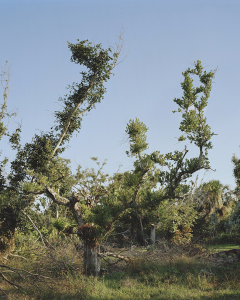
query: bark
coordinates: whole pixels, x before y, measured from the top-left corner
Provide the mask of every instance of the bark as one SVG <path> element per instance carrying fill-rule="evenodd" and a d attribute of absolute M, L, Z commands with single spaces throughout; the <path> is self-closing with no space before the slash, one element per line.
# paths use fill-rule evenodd
<path fill-rule="evenodd" d="M 151 245 L 155 245 L 156 237 L 156 232 L 155 225 L 153 224 L 151 224 L 151 230 L 150 235 Z"/>
<path fill-rule="evenodd" d="M 96 246 L 92 248 L 83 238 L 84 246 L 84 270 L 85 274 L 87 274 L 97 276 L 100 274 L 101 262 L 101 256 L 98 255 L 97 247 Z M 84 224 L 82 213 L 81 205 L 77 202 L 79 201 L 78 197 L 73 195 L 72 199 L 68 199 L 59 195 L 53 189 L 48 186 L 46 186 L 47 193 L 51 198 L 54 202 L 60 205 L 68 206 L 74 213 L 79 226 L 83 226 Z"/>
<path fill-rule="evenodd" d="M 46 191 L 48 195 L 53 201 L 59 205 L 63 205 L 69 207 L 73 212 L 77 221 L 80 226 L 84 224 L 82 213 L 82 210 L 80 205 L 78 202 L 79 200 L 77 196 L 73 195 L 71 199 L 68 199 L 64 197 L 62 197 L 51 188 L 48 186 L 46 186 Z"/>
<path fill-rule="evenodd" d="M 96 247 L 93 249 L 89 248 L 91 247 L 85 243 L 84 246 L 84 270 L 85 274 L 97 276 L 100 274 L 101 264 L 101 258 L 98 254 L 97 247 Z"/>
<path fill-rule="evenodd" d="M 130 257 L 126 257 L 121 255 L 112 253 L 111 252 L 107 252 L 105 253 L 101 253 L 98 255 L 102 258 L 109 256 L 112 257 L 120 259 L 118 260 L 123 260 L 127 263 L 131 262 L 131 258 Z"/>

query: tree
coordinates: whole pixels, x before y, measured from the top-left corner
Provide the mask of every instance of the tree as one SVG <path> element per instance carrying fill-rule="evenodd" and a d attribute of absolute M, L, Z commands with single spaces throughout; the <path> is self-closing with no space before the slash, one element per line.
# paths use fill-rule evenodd
<path fill-rule="evenodd" d="M 237 234 L 235 235 L 239 235 L 240 223 L 240 200 L 239 202 L 240 196 L 240 159 L 235 155 L 233 155 L 232 160 L 233 166 L 234 164 L 233 172 L 234 178 L 235 176 L 236 187 L 234 191 L 234 193 L 236 197 L 236 205 L 232 213 L 232 215 L 229 221 L 230 232 L 233 233 L 233 232 Z"/>
<path fill-rule="evenodd" d="M 234 164 L 233 174 L 235 178 L 236 186 L 235 192 L 238 196 L 239 195 L 240 185 L 240 159 L 237 158 L 236 155 L 233 155 L 232 160 L 233 166 Z"/>
<path fill-rule="evenodd" d="M 147 127 L 137 119 L 129 121 L 126 129 L 130 142 L 130 150 L 127 155 L 135 157 L 134 170 L 123 173 L 116 173 L 110 180 L 107 186 L 99 185 L 106 179 L 100 172 L 98 181 L 95 173 L 79 171 L 75 179 L 71 174 L 67 160 L 59 158 L 74 131 L 80 131 L 82 116 L 102 100 L 105 90 L 103 83 L 108 80 L 113 69 L 117 62 L 122 42 L 121 37 L 117 49 L 111 56 L 111 49 L 104 50 L 100 45 L 93 46 L 87 41 L 69 44 L 72 55 L 71 61 L 87 66 L 88 72 L 82 72 L 82 80 L 80 84 L 72 84 L 69 95 L 62 99 L 64 106 L 63 110 L 55 112 L 56 124 L 49 132 L 34 136 L 32 142 L 18 148 L 16 158 L 11 165 L 11 172 L 9 176 L 9 184 L 4 190 L 4 194 L 13 193 L 12 202 L 4 201 L 4 205 L 0 207 L 0 212 L 10 208 L 15 229 L 20 213 L 26 209 L 40 195 L 46 195 L 59 205 L 67 206 L 73 213 L 79 226 L 78 234 L 84 243 L 84 252 L 85 270 L 99 275 L 101 256 L 97 250 L 97 246 L 104 236 L 113 230 L 117 222 L 130 224 L 132 233 L 137 232 L 143 240 L 144 228 L 157 219 L 157 215 L 153 213 L 165 198 L 172 202 L 184 199 L 184 194 L 188 189 L 185 181 L 200 169 L 210 169 L 207 152 L 212 146 L 210 139 L 214 135 L 206 121 L 204 112 L 210 93 L 214 71 L 204 72 L 200 61 L 195 62 L 195 69 L 188 69 L 184 72 L 183 93 L 183 99 L 173 99 L 179 107 L 178 111 L 182 113 L 182 121 L 179 129 L 184 133 L 178 140 L 183 141 L 186 137 L 199 148 L 199 157 L 186 159 L 187 149 L 163 155 L 158 151 L 148 154 L 144 153 L 147 149 L 146 137 Z M 200 87 L 194 88 L 191 75 L 198 75 L 201 83 Z M 91 183 L 87 190 L 80 187 L 87 183 Z M 157 184 L 161 185 L 160 189 L 156 190 Z M 198 101 L 199 93 L 201 97 Z"/>
<path fill-rule="evenodd" d="M 153 211 L 165 199 L 170 200 L 170 203 L 178 200 L 182 201 L 190 188 L 186 185 L 186 180 L 192 176 L 192 174 L 202 169 L 210 169 L 208 157 L 208 150 L 212 148 L 211 138 L 214 134 L 211 130 L 204 115 L 204 110 L 207 105 L 212 85 L 212 81 L 216 71 L 204 72 L 200 61 L 196 61 L 194 69 L 187 69 L 183 74 L 184 80 L 181 84 L 183 91 L 183 99 L 175 98 L 174 101 L 179 107 L 178 112 L 182 113 L 182 120 L 179 128 L 184 134 L 177 140 L 183 141 L 187 138 L 190 142 L 195 144 L 199 149 L 199 156 L 195 158 L 186 159 L 188 151 L 186 147 L 183 151 L 176 151 L 168 153 L 164 155 L 157 151 L 154 152 L 141 158 L 140 151 L 147 148 L 144 143 L 144 139 L 130 139 L 131 142 L 134 142 L 134 146 L 130 146 L 132 153 L 138 153 L 139 160 L 137 162 L 138 168 L 142 165 L 142 174 L 150 170 L 149 166 L 150 162 L 160 165 L 161 168 L 155 171 L 155 176 L 158 182 L 161 186 L 161 191 L 156 201 L 155 191 L 148 193 L 143 202 L 145 207 L 149 207 Z M 199 87 L 194 88 L 192 75 L 197 75 L 201 84 Z M 143 147 L 140 146 L 142 142 Z M 128 132 L 134 134 L 134 132 Z M 143 166 L 146 166 L 145 170 Z"/>
<path fill-rule="evenodd" d="M 197 190 L 195 192 L 195 200 L 197 203 L 198 208 L 203 211 L 204 211 L 205 217 L 209 217 L 210 216 L 214 213 L 216 209 L 220 211 L 222 210 L 223 206 L 223 194 L 224 186 L 217 180 L 211 180 L 211 181 L 201 184 Z"/>
<path fill-rule="evenodd" d="M 14 197 L 11 193 L 6 191 L 6 176 L 4 175 L 5 167 L 9 159 L 5 157 L 0 162 L 0 204 L 1 208 L 0 213 L 0 218 L 1 222 L 0 227 L 0 252 L 8 250 L 9 246 L 12 242 L 12 239 L 16 225 L 16 212 L 10 207 L 6 207 L 5 204 L 6 200 Z M 7 60 L 6 62 L 1 68 L 0 80 L 3 92 L 3 101 L 0 107 L 0 141 L 4 136 L 8 136 L 13 148 L 17 148 L 19 140 L 19 132 L 21 131 L 20 127 L 11 135 L 8 129 L 9 124 L 12 119 L 16 116 L 16 111 L 9 112 L 8 107 L 9 89 L 11 73 L 11 66 Z M 0 156 L 2 153 L 0 150 Z"/>
<path fill-rule="evenodd" d="M 46 195 L 51 198 L 54 202 L 69 207 L 73 212 L 79 225 L 83 224 L 82 210 L 79 202 L 79 198 L 72 192 L 73 179 L 68 165 L 68 161 L 60 158 L 59 155 L 65 150 L 64 146 L 70 139 L 73 133 L 80 130 L 81 126 L 82 117 L 102 101 L 105 91 L 104 83 L 109 80 L 113 69 L 116 65 L 122 45 L 122 36 L 120 36 L 118 44 L 114 52 L 111 47 L 106 50 L 102 48 L 101 44 L 93 45 L 86 40 L 77 42 L 76 44 L 68 43 L 68 46 L 72 53 L 71 61 L 86 67 L 87 71 L 81 71 L 82 79 L 80 83 L 74 83 L 69 87 L 69 94 L 59 100 L 63 103 L 63 110 L 55 112 L 55 124 L 49 132 L 35 135 L 31 143 L 27 143 L 23 146 L 17 146 L 17 152 L 15 160 L 11 162 L 11 171 L 8 177 L 9 185 L 2 185 L 0 214 L 7 223 L 1 222 L 0 235 L 9 238 L 9 229 L 12 237 L 22 212 L 40 195 Z M 4 94 L 4 102 L 2 108 L 2 116 L 6 115 L 6 88 Z M 1 125 L 3 129 L 2 134 L 6 132 L 5 127 Z M 10 219 L 12 223 L 8 225 Z"/>
<path fill-rule="evenodd" d="M 129 121 L 125 132 L 129 135 L 130 147 L 130 151 L 127 151 L 127 155 L 135 157 L 134 169 L 123 174 L 116 174 L 114 180 L 112 192 L 103 197 L 103 201 L 104 205 L 93 208 L 91 216 L 91 222 L 101 227 L 103 231 L 107 228 L 112 229 L 113 224 L 118 221 L 121 224 L 130 225 L 131 234 L 140 235 L 140 239 L 143 243 L 144 237 L 143 229 L 150 227 L 152 223 L 159 222 L 159 216 L 156 212 L 163 201 L 167 200 L 169 205 L 176 204 L 178 210 L 182 210 L 182 203 L 190 189 L 187 183 L 187 179 L 191 178 L 192 174 L 202 169 L 210 169 L 210 164 L 208 158 L 208 150 L 212 148 L 211 138 L 214 135 L 204 116 L 204 110 L 207 105 L 211 89 L 215 71 L 208 72 L 204 71 L 200 61 L 196 61 L 194 69 L 188 69 L 183 73 L 184 79 L 182 83 L 183 95 L 182 99 L 174 99 L 174 102 L 179 105 L 178 112 L 182 113 L 182 120 L 180 124 L 180 130 L 184 133 L 178 140 L 183 141 L 187 138 L 199 148 L 199 156 L 188 159 L 186 157 L 188 151 L 186 147 L 181 151 L 176 151 L 161 155 L 159 151 L 148 154 L 144 153 L 148 147 L 146 140 L 147 126 L 137 119 Z M 198 75 L 201 84 L 200 87 L 194 88 L 192 75 Z M 184 224 L 184 213 L 183 217 L 175 229 L 176 232 L 186 227 Z M 193 214 L 193 218 L 187 223 L 193 225 L 195 218 L 195 214 Z M 157 184 L 161 186 L 156 190 Z M 160 168 L 155 167 L 159 164 Z M 187 234 L 189 238 L 189 232 Z"/>
<path fill-rule="evenodd" d="M 193 201 L 198 215 L 196 223 L 194 227 L 194 233 L 197 235 L 202 235 L 206 237 L 210 234 L 212 237 L 212 233 L 216 233 L 218 234 L 226 231 L 228 226 L 227 225 L 228 220 L 231 214 L 235 202 L 232 191 L 230 190 L 228 186 L 222 184 L 217 180 L 211 180 L 202 184 L 194 190 L 193 197 Z"/>

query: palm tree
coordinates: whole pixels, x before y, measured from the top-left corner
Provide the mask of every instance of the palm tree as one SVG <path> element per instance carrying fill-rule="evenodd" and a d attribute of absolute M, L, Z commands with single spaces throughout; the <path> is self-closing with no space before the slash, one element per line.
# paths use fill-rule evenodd
<path fill-rule="evenodd" d="M 223 197 L 224 189 L 227 189 L 217 180 L 212 180 L 210 181 L 202 184 L 202 189 L 204 196 L 202 205 L 203 205 L 206 211 L 208 216 L 211 216 L 216 210 L 216 208 L 220 215 L 222 215 L 223 205 Z"/>
<path fill-rule="evenodd" d="M 210 227 L 215 223 L 214 228 L 223 228 L 220 230 L 224 230 L 225 225 L 224 224 L 227 219 L 230 215 L 232 211 L 235 206 L 235 202 L 232 193 L 226 185 L 222 185 L 219 180 L 212 180 L 202 184 L 194 191 L 193 200 L 196 205 L 196 209 L 198 212 L 198 218 L 194 228 L 195 233 L 207 233 Z M 209 228 L 209 226 L 212 222 L 212 224 Z"/>

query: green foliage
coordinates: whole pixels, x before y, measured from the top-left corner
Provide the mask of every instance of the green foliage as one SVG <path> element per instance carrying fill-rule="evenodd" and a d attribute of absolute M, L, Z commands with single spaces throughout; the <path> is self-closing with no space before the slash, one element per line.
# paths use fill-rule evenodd
<path fill-rule="evenodd" d="M 218 180 L 212 180 L 202 184 L 194 191 L 193 195 L 193 199 L 195 203 L 198 216 L 196 224 L 194 228 L 194 234 L 199 235 L 205 236 L 205 238 L 210 238 L 212 239 L 225 233 L 229 232 L 229 222 L 233 211 L 235 206 L 234 196 L 227 186 L 222 185 Z"/>
<path fill-rule="evenodd" d="M 38 182 L 41 186 L 41 177 L 43 180 L 43 176 L 47 177 L 51 177 L 52 173 L 56 172 L 56 165 L 59 159 L 55 159 L 50 160 L 53 149 L 56 143 L 53 133 L 48 133 L 50 134 L 35 135 L 31 143 L 26 143 L 24 147 L 21 147 L 17 153 L 16 158 L 11 164 L 11 176 L 10 174 L 11 185 L 18 185 L 24 181 L 32 181 L 33 178 L 39 179 Z"/>
<path fill-rule="evenodd" d="M 18 198 L 16 194 L 12 191 L 5 192 L 5 190 L 4 190 L 0 192 L 0 253 L 4 251 L 6 251 L 10 250 L 13 245 L 15 229 L 17 225 L 20 220 L 19 211 L 21 208 L 21 203 Z"/>
<path fill-rule="evenodd" d="M 212 180 L 206 183 L 203 183 L 201 187 L 206 194 L 204 203 L 207 207 L 208 205 L 209 214 L 212 214 L 215 209 L 215 208 L 220 209 L 223 207 L 223 202 L 222 198 L 223 190 L 223 186 L 219 181 L 215 180 Z"/>
<path fill-rule="evenodd" d="M 24 209 L 31 206 L 38 195 L 42 195 L 51 196 L 53 200 L 57 201 L 54 195 L 49 192 L 48 187 L 50 187 L 53 192 L 57 191 L 59 201 L 65 197 L 64 203 L 69 202 L 68 207 L 73 210 L 78 200 L 74 196 L 72 188 L 78 179 L 72 176 L 69 166 L 69 161 L 58 156 L 65 150 L 64 143 L 68 142 L 74 131 L 80 131 L 82 116 L 94 108 L 96 103 L 100 103 L 105 92 L 104 84 L 110 77 L 112 70 L 116 64 L 121 46 L 121 37 L 118 47 L 114 54 L 110 48 L 105 50 L 102 48 L 101 44 L 93 45 L 87 41 L 78 42 L 75 44 L 69 43 L 69 48 L 72 52 L 71 61 L 87 68 L 87 71 L 81 72 L 82 79 L 80 83 L 74 83 L 69 87 L 69 94 L 64 99 L 60 99 L 63 104 L 63 110 L 55 112 L 56 121 L 56 125 L 47 133 L 36 134 L 30 143 L 20 146 L 20 138 L 19 134 L 21 130 L 19 127 L 12 135 L 9 135 L 12 146 L 17 152 L 15 160 L 11 162 L 11 172 L 8 178 L 8 186 L 6 179 L 3 175 L 4 161 L 1 165 L 0 184 L 2 193 L 8 193 L 8 191 L 15 191 L 18 195 L 17 200 L 13 201 L 10 205 L 18 208 L 18 214 Z M 2 111 L 0 115 L 0 124 L 2 129 L 0 135 L 7 133 L 2 121 L 4 117 L 11 117 L 7 113 L 7 98 L 8 84 L 4 91 L 4 102 L 2 106 Z M 101 178 L 101 186 L 91 188 L 91 193 L 97 196 L 101 193 L 105 194 L 103 184 L 107 176 Z M 16 204 L 21 201 L 21 208 Z M 0 210 L 4 211 L 4 207 L 0 207 Z"/>
<path fill-rule="evenodd" d="M 148 129 L 139 119 L 130 120 L 125 131 L 129 137 L 130 147 L 127 155 L 135 158 L 133 170 L 115 174 L 111 177 L 103 172 L 104 163 L 100 164 L 96 158 L 92 158 L 98 164 L 98 170 L 90 169 L 83 170 L 79 165 L 75 177 L 71 173 L 69 165 L 70 161 L 59 157 L 73 133 L 80 130 L 83 116 L 102 101 L 105 90 L 104 83 L 109 79 L 118 57 L 119 52 L 112 53 L 111 48 L 104 50 L 100 44 L 94 46 L 86 40 L 75 44 L 68 43 L 72 54 L 71 61 L 87 68 L 81 72 L 82 78 L 80 83 L 73 83 L 69 88 L 69 94 L 60 100 L 63 104 L 63 110 L 55 112 L 56 123 L 50 132 L 35 135 L 31 142 L 21 146 L 19 136 L 20 129 L 10 136 L 10 141 L 17 150 L 16 158 L 11 164 L 11 172 L 8 178 L 9 186 L 3 178 L 1 185 L 4 193 L 15 190 L 18 195 L 13 206 L 18 207 L 19 212 L 23 209 L 29 209 L 32 218 L 39 224 L 40 230 L 47 236 L 55 229 L 62 232 L 66 224 L 62 217 L 50 222 L 45 227 L 43 221 L 49 216 L 53 217 L 58 205 L 62 205 L 74 214 L 83 231 L 90 226 L 94 236 L 94 245 L 117 227 L 130 230 L 131 236 L 138 236 L 142 244 L 146 238 L 151 225 L 164 222 L 163 230 L 173 236 L 178 243 L 188 242 L 192 235 L 192 229 L 196 215 L 193 203 L 185 197 L 190 191 L 186 180 L 199 170 L 210 168 L 207 153 L 212 146 L 210 139 L 213 135 L 204 115 L 204 110 L 207 104 L 210 93 L 214 72 L 204 72 L 200 62 L 195 63 L 195 68 L 186 70 L 183 74 L 185 80 L 182 84 L 183 94 L 182 99 L 174 99 L 182 115 L 180 129 L 187 138 L 199 148 L 199 156 L 187 159 L 188 150 L 170 152 L 166 154 L 160 154 L 160 150 L 147 154 L 148 145 L 146 133 Z M 32 205 L 41 194 L 49 197 L 53 202 L 42 213 L 39 207 Z M 200 87 L 193 88 L 192 75 L 197 75 L 201 83 Z M 73 215 L 66 215 L 72 222 Z M 170 208 L 169 212 L 165 207 L 166 203 Z M 40 201 L 44 204 L 44 196 Z M 87 232 L 81 232 L 82 236 Z M 21 206 L 16 205 L 21 202 Z"/>
<path fill-rule="evenodd" d="M 4 175 L 5 167 L 8 161 L 8 160 L 6 157 L 4 160 L 0 162 L 0 193 L 3 192 L 6 187 L 6 179 Z"/>
<path fill-rule="evenodd" d="M 172 211 L 165 220 L 166 226 L 165 231 L 171 232 L 172 235 L 180 234 L 178 242 L 189 241 L 192 235 L 192 229 L 196 216 L 196 211 L 193 204 L 188 201 L 184 201 L 184 197 L 189 191 L 189 187 L 186 183 L 186 180 L 199 170 L 210 168 L 207 154 L 207 150 L 212 148 L 211 138 L 214 134 L 207 123 L 204 113 L 210 94 L 212 82 L 215 72 L 212 71 L 208 72 L 204 71 L 200 61 L 196 61 L 194 69 L 187 69 L 183 74 L 184 78 L 184 82 L 182 83 L 183 95 L 182 99 L 173 99 L 179 105 L 178 112 L 182 112 L 182 120 L 180 125 L 180 129 L 184 134 L 179 140 L 184 140 L 185 136 L 199 148 L 199 157 L 187 159 L 186 156 L 188 152 L 186 148 L 182 151 L 176 151 L 162 154 L 158 151 L 148 154 L 143 153 L 147 148 L 146 137 L 147 127 L 137 119 L 129 121 L 125 132 L 129 135 L 130 145 L 130 151 L 127 151 L 127 155 L 136 157 L 133 171 L 124 173 L 122 187 L 119 197 L 125 206 L 125 210 L 121 215 L 121 222 L 130 224 L 131 230 L 141 231 L 143 237 L 143 228 L 149 228 L 151 223 L 159 220 L 161 223 L 161 217 L 157 217 L 155 211 L 164 207 L 163 201 L 166 200 Z M 201 85 L 194 89 L 192 75 L 198 75 Z M 160 184 L 161 187 L 157 197 L 156 188 Z M 157 169 L 156 165 L 160 165 L 160 169 Z M 179 203 L 175 207 L 174 203 Z"/>
<path fill-rule="evenodd" d="M 128 156 L 135 156 L 144 151 L 147 149 L 148 145 L 146 142 L 146 133 L 148 129 L 145 124 L 139 121 L 140 120 L 136 118 L 135 120 L 129 120 L 129 122 L 125 131 L 128 134 L 130 142 L 130 154 L 129 151 L 126 151 L 126 152 Z"/>
<path fill-rule="evenodd" d="M 179 107 L 177 111 L 183 114 L 179 129 L 184 133 L 179 139 L 179 141 L 183 141 L 187 138 L 199 148 L 199 156 L 188 159 L 186 157 L 188 151 L 186 148 L 182 151 L 174 151 L 163 155 L 158 151 L 152 153 L 151 158 L 154 162 L 165 168 L 160 171 L 158 180 L 160 184 L 166 188 L 166 194 L 169 198 L 173 199 L 177 197 L 177 189 L 179 185 L 185 183 L 187 179 L 191 177 L 193 173 L 197 172 L 198 170 L 210 168 L 207 155 L 212 146 L 211 139 L 214 134 L 211 130 L 210 126 L 208 125 L 204 116 L 204 110 L 207 105 L 210 94 L 212 82 L 215 72 L 213 71 L 208 72 L 204 71 L 200 61 L 196 61 L 194 69 L 188 69 L 183 73 L 184 79 L 181 85 L 183 90 L 183 95 L 182 99 L 176 97 L 174 101 Z M 193 88 L 193 79 L 190 75 L 197 75 L 201 83 L 200 87 Z M 200 100 L 198 100 L 198 96 L 200 96 Z"/>
<path fill-rule="evenodd" d="M 86 205 L 88 200 L 89 201 L 88 206 L 96 205 L 97 203 L 101 203 L 101 198 L 106 194 L 107 190 L 109 176 L 108 174 L 104 174 L 102 170 L 106 164 L 106 160 L 100 165 L 96 157 L 91 159 L 96 162 L 97 166 L 98 166 L 98 170 L 96 172 L 94 168 L 89 169 L 88 167 L 84 170 L 83 170 L 81 165 L 78 166 L 77 171 L 75 175 L 75 181 L 76 179 L 75 187 L 77 190 L 77 192 L 81 197 L 85 198 L 84 199 Z"/>
<path fill-rule="evenodd" d="M 134 162 L 134 169 L 115 176 L 107 189 L 106 195 L 101 195 L 101 205 L 93 207 L 89 212 L 87 220 L 93 222 L 99 229 L 102 228 L 102 236 L 108 230 L 112 230 L 114 224 L 121 226 L 124 231 L 129 227 L 132 236 L 141 234 L 141 239 L 143 240 L 152 223 L 156 223 L 161 222 L 163 224 L 162 230 L 174 239 L 178 243 L 189 242 L 192 236 L 192 231 L 197 215 L 194 203 L 185 197 L 189 192 L 189 187 L 185 181 L 195 172 L 201 169 L 209 169 L 209 162 L 207 156 L 207 150 L 212 148 L 210 140 L 213 135 L 204 115 L 204 111 L 210 94 L 211 86 L 214 75 L 213 71 L 208 72 L 204 71 L 199 61 L 195 64 L 195 68 L 186 70 L 183 74 L 185 79 L 182 85 L 183 91 L 183 99 L 173 99 L 179 106 L 179 112 L 183 111 L 181 124 L 180 128 L 184 133 L 199 149 L 199 157 L 187 159 L 186 156 L 189 151 L 185 148 L 182 152 L 176 151 L 165 154 L 160 154 L 159 150 L 149 154 L 144 153 L 148 147 L 146 134 L 148 129 L 145 124 L 139 121 L 139 119 L 131 120 L 127 125 L 126 132 L 129 136 L 130 150 L 126 152 L 128 156 L 134 156 L 136 160 Z M 191 75 L 198 75 L 201 83 L 200 87 L 194 88 Z M 165 202 L 170 208 L 169 212 L 164 204 Z M 155 166 L 160 165 L 160 170 Z M 201 96 L 199 101 L 197 101 L 199 95 Z"/>
<path fill-rule="evenodd" d="M 195 204 L 193 203 L 191 199 L 187 198 L 182 200 L 173 202 L 166 200 L 159 206 L 159 221 L 160 221 L 158 230 L 161 236 L 163 236 L 166 238 L 171 239 L 173 243 L 178 244 L 185 244 L 190 242 L 192 237 L 192 228 L 193 228 L 197 218 L 197 212 L 195 208 Z"/>
<path fill-rule="evenodd" d="M 240 201 L 238 201 L 228 221 L 228 233 L 237 237 L 240 242 Z"/>
<path fill-rule="evenodd" d="M 105 92 L 104 83 L 110 78 L 111 72 L 116 63 L 119 53 L 116 52 L 111 55 L 112 51 L 111 49 L 104 50 L 101 46 L 101 44 L 93 45 L 87 41 L 83 41 L 75 44 L 69 43 L 69 48 L 72 53 L 71 61 L 81 65 L 87 67 L 88 72 L 81 72 L 82 78 L 80 84 L 74 83 L 69 87 L 69 95 L 60 100 L 64 105 L 63 110 L 55 112 L 56 121 L 57 125 L 48 133 L 43 133 L 34 137 L 31 143 L 26 143 L 21 149 L 18 144 L 19 140 L 18 131 L 10 137 L 10 140 L 18 151 L 16 158 L 12 163 L 10 181 L 13 186 L 19 186 L 20 182 L 26 181 L 37 183 L 39 186 L 38 190 L 43 190 L 43 186 L 47 184 L 53 184 L 54 181 L 61 185 L 62 179 L 68 176 L 66 173 L 62 174 L 58 164 L 59 159 L 58 155 L 64 151 L 63 145 L 70 139 L 74 131 L 80 131 L 81 125 L 82 115 L 94 108 L 96 103 L 100 103 Z M 62 176 L 55 177 L 56 172 L 60 173 Z M 31 191 L 36 189 L 34 187 Z"/>
<path fill-rule="evenodd" d="M 212 81 L 216 72 L 211 70 L 208 74 L 205 70 L 203 73 L 203 68 L 201 62 L 198 60 L 195 64 L 195 68 L 193 69 L 188 68 L 184 73 L 183 71 L 184 80 L 181 84 L 183 91 L 184 91 L 182 99 L 176 98 L 174 100 L 179 106 L 178 112 L 182 112 L 183 121 L 182 119 L 179 129 L 185 134 L 180 137 L 179 141 L 185 140 L 186 137 L 198 147 L 202 148 L 205 147 L 205 155 L 207 150 L 212 148 L 212 144 L 210 141 L 211 137 L 215 134 L 211 130 L 210 126 L 206 124 L 206 119 L 204 116 L 204 110 L 208 103 L 209 98 L 212 85 Z M 194 88 L 193 83 L 193 78 L 191 78 L 191 75 L 197 75 L 201 83 L 199 87 Z M 199 95 L 200 99 L 198 100 Z"/>
<path fill-rule="evenodd" d="M 21 131 L 20 127 L 16 129 L 16 130 L 11 136 L 8 130 L 8 125 L 10 121 L 11 120 L 16 117 L 16 113 L 15 111 L 9 112 L 8 108 L 9 86 L 10 83 L 11 67 L 7 60 L 4 65 L 5 66 L 0 66 L 1 68 L 0 81 L 3 91 L 3 101 L 0 105 L 0 140 L 1 140 L 3 136 L 10 136 L 10 141 L 12 144 L 12 148 L 16 150 L 17 144 L 18 144 L 20 139 L 19 136 L 19 132 Z M 4 158 L 0 163 L 0 193 L 3 192 L 6 187 L 6 181 L 7 183 L 6 176 L 4 175 L 5 171 L 5 167 L 7 163 L 8 159 Z M 0 149 L 0 157 L 2 153 Z"/>
<path fill-rule="evenodd" d="M 57 229 L 59 231 L 57 232 L 62 232 L 65 228 L 66 227 L 70 224 L 69 223 L 65 218 L 59 218 L 53 221 L 53 227 Z"/>
<path fill-rule="evenodd" d="M 233 155 L 232 160 L 233 166 L 234 166 L 233 170 L 233 174 L 235 178 L 236 186 L 234 193 L 237 199 L 235 208 L 234 209 L 232 213 L 231 217 L 229 221 L 229 229 L 230 233 L 236 235 L 239 239 L 240 233 L 239 235 L 240 229 L 240 159 L 235 156 L 237 155 Z"/>
<path fill-rule="evenodd" d="M 79 131 L 81 127 L 82 115 L 95 107 L 96 103 L 100 103 L 106 90 L 103 83 L 110 79 L 111 72 L 117 61 L 119 53 L 116 52 L 112 54 L 111 48 L 104 50 L 101 44 L 94 45 L 86 40 L 76 43 L 77 44 L 68 43 L 68 46 L 72 53 L 71 61 L 86 67 L 88 71 L 81 71 L 82 79 L 80 83 L 73 83 L 72 86 L 69 86 L 70 94 L 62 99 L 59 100 L 64 103 L 64 110 L 55 112 L 57 126 L 54 128 L 61 143 L 62 144 L 69 140 L 74 131 Z"/>
<path fill-rule="evenodd" d="M 240 159 L 237 158 L 235 154 L 232 158 L 232 162 L 234 166 L 233 172 L 234 178 L 235 176 L 236 187 L 236 191 L 237 195 L 239 194 L 240 186 Z"/>
<path fill-rule="evenodd" d="M 0 66 L 1 68 L 0 81 L 3 91 L 3 101 L 0 105 L 0 140 L 4 135 L 8 135 L 8 128 L 9 120 L 14 118 L 16 116 L 16 112 L 15 111 L 11 112 L 8 111 L 8 103 L 7 105 L 9 94 L 9 89 L 11 70 L 11 66 L 7 60 L 4 65 Z"/>
<path fill-rule="evenodd" d="M 13 149 L 16 150 L 20 149 L 20 139 L 21 127 L 18 127 L 15 131 L 15 132 L 10 135 L 8 136 L 10 136 L 9 141 L 12 146 Z"/>

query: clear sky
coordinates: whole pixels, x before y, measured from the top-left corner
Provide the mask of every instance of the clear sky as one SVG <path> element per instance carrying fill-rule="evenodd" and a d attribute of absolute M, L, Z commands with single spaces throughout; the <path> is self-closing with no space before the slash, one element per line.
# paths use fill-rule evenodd
<path fill-rule="evenodd" d="M 149 151 L 159 150 L 164 153 L 178 149 L 183 149 L 185 144 L 189 147 L 188 159 L 198 153 L 187 141 L 177 145 L 176 137 L 180 136 L 179 127 L 180 115 L 171 113 L 176 107 L 173 98 L 182 96 L 181 86 L 182 72 L 193 65 L 194 61 L 201 60 L 207 71 L 218 68 L 206 112 L 206 116 L 213 131 L 218 134 L 212 138 L 214 147 L 209 153 L 211 167 L 217 171 L 200 172 L 199 177 L 205 180 L 217 179 L 233 188 L 235 184 L 232 172 L 231 156 L 235 153 L 240 157 L 239 117 L 240 111 L 239 91 L 240 79 L 240 0 L 95 0 L 46 0 L 0 0 L 0 62 L 3 66 L 6 59 L 12 64 L 9 104 L 10 109 L 18 108 L 18 115 L 14 122 L 22 122 L 22 143 L 30 142 L 34 134 L 49 130 L 54 121 L 53 112 L 60 109 L 58 98 L 65 95 L 67 85 L 73 82 L 80 82 L 79 67 L 70 62 L 71 55 L 66 42 L 76 43 L 76 39 L 83 40 L 87 39 L 96 43 L 102 43 L 104 48 L 115 43 L 122 27 L 124 28 L 125 51 L 121 58 L 127 57 L 114 70 L 115 76 L 106 84 L 107 92 L 103 101 L 83 119 L 81 132 L 70 141 L 69 147 L 63 156 L 72 160 L 73 173 L 79 163 L 84 167 L 93 167 L 90 157 L 95 156 L 101 160 L 108 159 L 105 171 L 111 174 L 117 171 L 119 165 L 123 164 L 122 171 L 132 169 L 132 160 L 127 157 L 125 151 L 129 149 L 125 129 L 128 121 L 137 117 L 149 127 L 148 135 Z M 1 142 L 2 153 L 13 159 L 14 153 L 9 150 L 8 141 L 4 138 Z M 17 125 L 12 122 L 9 126 L 13 128 Z"/>

